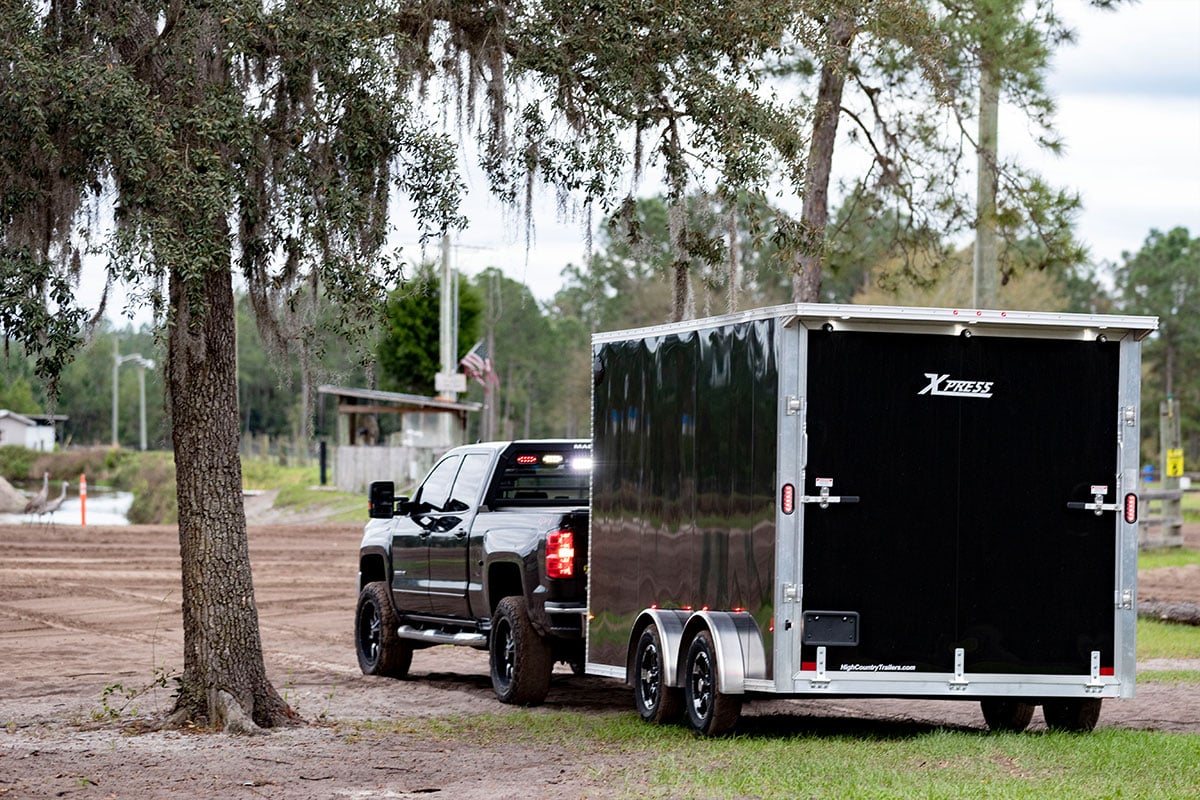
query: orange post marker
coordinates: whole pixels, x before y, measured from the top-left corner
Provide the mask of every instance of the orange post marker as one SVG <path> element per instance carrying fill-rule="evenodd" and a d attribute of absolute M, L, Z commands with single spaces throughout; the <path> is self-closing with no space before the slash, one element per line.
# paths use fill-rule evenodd
<path fill-rule="evenodd" d="M 81 526 L 86 526 L 86 511 L 87 489 L 86 474 L 80 474 L 80 489 L 79 489 L 81 508 Z"/>

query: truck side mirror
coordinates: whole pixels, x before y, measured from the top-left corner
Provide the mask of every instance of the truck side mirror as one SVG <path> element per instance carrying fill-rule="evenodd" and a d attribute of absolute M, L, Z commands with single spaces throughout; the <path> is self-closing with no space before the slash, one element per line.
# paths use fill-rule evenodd
<path fill-rule="evenodd" d="M 378 519 L 391 519 L 394 515 L 394 489 L 394 481 L 374 481 L 369 484 L 368 507 L 368 517 Z"/>

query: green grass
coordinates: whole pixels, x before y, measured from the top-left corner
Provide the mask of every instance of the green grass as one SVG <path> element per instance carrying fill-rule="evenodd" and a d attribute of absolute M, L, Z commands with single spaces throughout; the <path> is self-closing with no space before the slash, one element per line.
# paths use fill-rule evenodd
<path fill-rule="evenodd" d="M 1137 683 L 1155 683 L 1175 685 L 1184 684 L 1200 684 L 1200 670 L 1148 670 L 1137 673 Z"/>
<path fill-rule="evenodd" d="M 277 458 L 242 457 L 243 488 L 250 489 L 278 490 L 274 507 L 302 511 L 318 508 L 328 509 L 331 513 L 327 520 L 331 522 L 366 522 L 366 496 L 319 488 L 315 488 L 319 483 L 319 465 L 295 467 L 279 465 Z"/>
<path fill-rule="evenodd" d="M 394 731 L 425 741 L 459 741 L 478 747 L 522 746 L 527 752 L 540 748 L 578 753 L 587 780 L 602 780 L 606 795 L 667 798 L 1040 798 L 1051 797 L 1200 798 L 1200 736 L 1108 729 L 1084 735 L 1050 733 L 998 734 L 937 728 L 921 723 L 814 718 L 789 715 L 743 718 L 734 738 L 702 740 L 683 727 L 646 725 L 632 713 L 612 714 L 530 711 L 510 714 L 370 724 L 357 730 Z"/>
<path fill-rule="evenodd" d="M 1139 619 L 1137 630 L 1137 660 L 1142 661 L 1154 658 L 1193 659 L 1200 659 L 1200 627 L 1164 622 L 1148 619 Z"/>
<path fill-rule="evenodd" d="M 1167 548 L 1140 552 L 1138 559 L 1138 569 L 1152 569 L 1164 567 L 1175 567 L 1196 564 L 1200 564 L 1200 551 L 1183 548 Z"/>

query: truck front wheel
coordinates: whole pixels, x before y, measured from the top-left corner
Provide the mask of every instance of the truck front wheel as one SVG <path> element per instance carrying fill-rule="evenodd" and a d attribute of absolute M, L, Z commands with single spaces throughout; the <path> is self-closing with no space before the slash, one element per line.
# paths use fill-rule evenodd
<path fill-rule="evenodd" d="M 397 636 L 398 620 L 392 607 L 386 582 L 378 581 L 367 584 L 360 594 L 357 605 L 355 621 L 355 637 L 357 656 L 363 674 L 399 678 L 407 676 L 412 661 L 413 649 L 411 643 Z"/>
<path fill-rule="evenodd" d="M 490 644 L 490 671 L 495 693 L 502 703 L 518 705 L 539 705 L 548 694 L 553 661 L 552 647 L 537 633 L 530 621 L 525 597 L 509 596 L 501 600 L 493 617 Z"/>
<path fill-rule="evenodd" d="M 682 693 L 680 689 L 668 686 L 665 681 L 666 674 L 664 661 L 665 655 L 657 625 L 650 624 L 641 634 L 635 652 L 633 673 L 635 701 L 639 714 L 644 721 L 660 724 L 675 721 L 679 716 L 682 709 Z"/>
<path fill-rule="evenodd" d="M 1089 732 L 1095 729 L 1101 710 L 1101 700 L 1097 698 L 1069 699 L 1046 700 L 1043 704 L 1043 712 L 1047 725 L 1051 730 L 1071 732 Z"/>
<path fill-rule="evenodd" d="M 738 696 L 721 693 L 718 689 L 719 683 L 719 669 L 710 632 L 703 629 L 692 641 L 687 654 L 684 694 L 689 725 L 699 734 L 710 736 L 721 736 L 734 728 L 741 713 L 742 699 Z"/>

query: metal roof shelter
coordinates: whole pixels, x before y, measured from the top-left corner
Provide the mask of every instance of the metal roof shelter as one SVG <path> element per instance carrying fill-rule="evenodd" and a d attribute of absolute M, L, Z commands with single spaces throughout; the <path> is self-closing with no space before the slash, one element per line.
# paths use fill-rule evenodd
<path fill-rule="evenodd" d="M 481 411 L 483 404 L 474 402 L 463 402 L 423 396 L 370 389 L 320 385 L 317 392 L 337 397 L 338 427 L 337 443 L 343 445 L 370 444 L 359 440 L 364 421 L 359 417 L 380 414 L 429 413 L 453 414 L 461 431 L 465 432 L 468 413 Z"/>

